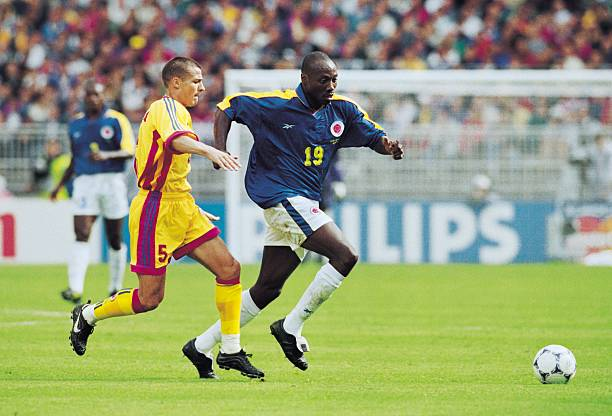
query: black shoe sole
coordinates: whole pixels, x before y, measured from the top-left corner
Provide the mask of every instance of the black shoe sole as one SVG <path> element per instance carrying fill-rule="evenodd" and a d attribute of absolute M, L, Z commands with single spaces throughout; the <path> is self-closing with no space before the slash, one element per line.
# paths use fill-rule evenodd
<path fill-rule="evenodd" d="M 234 368 L 222 365 L 221 366 L 218 362 L 217 364 L 220 369 L 227 370 L 233 370 L 240 371 L 240 374 L 243 376 L 253 379 L 261 379 L 262 381 L 264 380 L 264 376 L 261 376 L 250 373 L 247 373 L 240 370 L 238 370 Z"/>

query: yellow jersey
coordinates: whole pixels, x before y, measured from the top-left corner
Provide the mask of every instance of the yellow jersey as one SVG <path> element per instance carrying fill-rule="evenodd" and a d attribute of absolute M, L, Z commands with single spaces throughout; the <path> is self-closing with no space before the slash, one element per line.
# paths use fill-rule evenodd
<path fill-rule="evenodd" d="M 139 129 L 134 163 L 134 167 L 138 181 L 138 187 L 144 190 L 176 193 L 177 192 L 189 192 L 191 187 L 187 180 L 187 176 L 190 171 L 190 154 L 183 154 L 174 150 L 172 146 L 172 141 L 181 136 L 188 136 L 196 140 L 200 140 L 193 130 L 191 117 L 186 107 L 172 98 L 165 96 L 151 104 L 144 116 Z"/>

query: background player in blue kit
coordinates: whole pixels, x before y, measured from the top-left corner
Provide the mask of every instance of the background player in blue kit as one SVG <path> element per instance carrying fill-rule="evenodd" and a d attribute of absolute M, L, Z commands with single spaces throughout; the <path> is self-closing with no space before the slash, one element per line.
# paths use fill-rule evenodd
<path fill-rule="evenodd" d="M 312 52 L 303 59 L 301 70 L 301 84 L 294 90 L 251 93 L 243 93 L 227 97 L 217 107 L 214 129 L 215 146 L 221 150 L 226 150 L 227 137 L 232 121 L 247 125 L 254 138 L 245 179 L 246 190 L 250 198 L 263 209 L 267 227 L 260 273 L 254 286 L 242 293 L 241 325 L 246 324 L 279 295 L 286 280 L 301 262 L 307 249 L 329 258 L 329 263 L 323 265 L 292 311 L 284 318 L 273 323 L 270 328 L 287 358 L 299 369 L 306 370 L 308 365 L 302 353 L 309 350 L 305 338 L 301 335 L 303 324 L 333 292 L 350 272 L 358 260 L 357 254 L 332 219 L 319 208 L 322 184 L 336 151 L 343 147 L 369 147 L 380 154 L 389 155 L 396 160 L 403 159 L 403 150 L 398 140 L 389 140 L 381 127 L 370 119 L 366 112 L 350 99 L 335 94 L 338 74 L 335 63 L 323 52 Z M 195 344 L 199 352 L 208 354 L 220 339 L 219 321 L 196 339 Z"/>
<path fill-rule="evenodd" d="M 77 303 L 81 301 L 86 273 L 89 262 L 89 238 L 93 224 L 99 215 L 104 216 L 104 224 L 109 246 L 109 293 L 112 294 L 122 288 L 126 264 L 127 249 L 122 242 L 123 219 L 128 213 L 127 189 L 124 176 L 125 160 L 133 157 L 134 149 L 132 128 L 126 116 L 119 112 L 106 107 L 104 103 L 104 87 L 93 80 L 88 80 L 84 85 L 84 112 L 71 121 L 68 128 L 72 157 L 70 164 L 59 183 L 51 194 L 51 199 L 55 200 L 58 192 L 71 176 L 75 174 L 72 199 L 74 206 L 74 229 L 76 238 L 68 264 L 68 279 L 69 287 L 60 293 L 64 299 Z"/>

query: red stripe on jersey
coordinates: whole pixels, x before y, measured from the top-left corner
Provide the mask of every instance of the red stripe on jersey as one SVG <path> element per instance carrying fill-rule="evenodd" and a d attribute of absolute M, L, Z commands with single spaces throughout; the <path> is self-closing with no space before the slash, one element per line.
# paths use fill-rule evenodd
<path fill-rule="evenodd" d="M 155 189 L 161 191 L 163 186 L 166 182 L 167 176 L 171 166 L 174 153 L 175 154 L 181 154 L 181 152 L 176 152 L 172 147 L 172 141 L 177 138 L 181 136 L 189 136 L 199 141 L 198 137 L 193 132 L 187 131 L 178 131 L 173 133 L 168 137 L 164 143 L 164 155 L 162 168 L 160 176 L 156 182 L 156 186 Z"/>
<path fill-rule="evenodd" d="M 171 166 L 174 154 L 165 150 L 163 158 L 163 163 L 160 175 L 157 181 L 156 180 L 156 185 L 155 190 L 161 191 L 162 188 L 165 183 L 169 171 Z"/>
<path fill-rule="evenodd" d="M 155 160 L 155 156 L 159 148 L 158 141 L 161 137 L 159 133 L 155 129 L 153 132 L 153 138 L 151 148 L 148 155 L 146 164 L 140 177 L 138 183 L 141 188 L 149 190 L 151 189 L 151 182 L 153 181 L 156 169 L 157 169 L 157 163 Z"/>

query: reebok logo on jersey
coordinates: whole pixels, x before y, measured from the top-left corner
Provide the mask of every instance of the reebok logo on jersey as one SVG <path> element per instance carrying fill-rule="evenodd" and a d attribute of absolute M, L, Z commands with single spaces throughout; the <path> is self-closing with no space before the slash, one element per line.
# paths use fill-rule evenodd
<path fill-rule="evenodd" d="M 292 128 L 296 125 L 292 124 L 289 124 L 285 123 L 282 127 L 283 129 L 287 129 L 287 130 Z"/>

